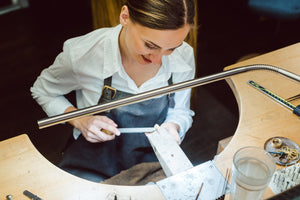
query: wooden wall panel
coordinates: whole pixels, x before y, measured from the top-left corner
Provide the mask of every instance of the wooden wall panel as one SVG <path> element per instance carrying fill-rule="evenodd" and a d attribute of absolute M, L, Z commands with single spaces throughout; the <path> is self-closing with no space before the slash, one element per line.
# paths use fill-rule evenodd
<path fill-rule="evenodd" d="M 106 27 L 111 27 L 116 25 L 119 24 L 119 16 L 123 2 L 122 0 L 91 0 L 92 11 L 93 19 L 93 23 L 94 29 L 96 29 Z"/>

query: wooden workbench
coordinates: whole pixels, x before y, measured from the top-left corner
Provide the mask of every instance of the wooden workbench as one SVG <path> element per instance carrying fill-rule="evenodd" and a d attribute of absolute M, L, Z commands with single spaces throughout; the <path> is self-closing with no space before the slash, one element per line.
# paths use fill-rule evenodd
<path fill-rule="evenodd" d="M 45 200 L 94 200 L 109 199 L 110 194 L 117 193 L 124 199 L 147 200 L 160 200 L 165 199 L 156 185 L 138 186 L 122 186 L 108 185 L 95 183 L 76 177 L 61 170 L 43 157 L 35 148 L 32 144 L 27 135 L 23 134 L 13 138 L 0 142 L 0 199 L 5 199 L 7 194 L 11 194 L 15 200 L 27 200 L 28 198 L 22 194 L 24 190 L 28 190 Z M 233 155 L 239 148 L 250 145 L 253 146 L 263 147 L 265 141 L 269 138 L 276 136 L 283 136 L 291 139 L 300 145 L 300 123 L 299 118 L 289 110 L 275 102 L 268 97 L 247 84 L 247 80 L 252 80 L 271 90 L 276 94 L 284 98 L 290 97 L 300 93 L 300 84 L 272 72 L 266 71 L 254 71 L 237 75 L 227 80 L 233 90 L 239 105 L 240 117 L 237 129 L 230 143 L 216 159 L 216 165 L 224 175 L 227 168 L 231 168 Z M 300 43 L 247 60 L 225 68 L 225 70 L 241 66 L 253 64 L 269 64 L 300 74 Z M 268 190 L 265 195 L 266 198 L 273 194 Z M 296 102 L 293 104 L 298 105 L 300 101 Z"/>
<path fill-rule="evenodd" d="M 234 153 L 240 148 L 246 146 L 255 146 L 263 148 L 265 141 L 272 137 L 281 136 L 291 139 L 299 145 L 300 143 L 300 121 L 299 117 L 292 113 L 292 111 L 276 102 L 266 95 L 249 85 L 247 81 L 252 80 L 266 88 L 284 99 L 296 95 L 300 93 L 300 83 L 273 72 L 261 70 L 259 71 L 253 71 L 233 76 L 227 81 L 233 91 L 239 106 L 239 122 L 236 131 L 228 145 L 216 159 L 216 164 L 223 174 L 225 174 L 226 169 L 232 167 L 232 161 Z M 300 43 L 293 45 L 232 65 L 225 68 L 225 70 L 247 65 L 258 64 L 266 64 L 278 67 L 300 75 Z M 267 198 L 274 194 L 268 189 L 264 197 Z M 291 102 L 295 105 L 300 105 L 300 100 Z"/>

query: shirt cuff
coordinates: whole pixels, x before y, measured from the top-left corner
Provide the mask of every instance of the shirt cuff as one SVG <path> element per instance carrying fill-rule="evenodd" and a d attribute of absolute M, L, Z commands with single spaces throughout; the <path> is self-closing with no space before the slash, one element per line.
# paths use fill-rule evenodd
<path fill-rule="evenodd" d="M 195 113 L 191 110 L 187 111 L 180 111 L 176 110 L 176 111 L 173 109 L 169 109 L 168 115 L 167 116 L 165 120 L 165 122 L 172 122 L 178 124 L 180 128 L 179 133 L 179 137 L 180 135 L 181 140 L 183 140 L 187 131 L 188 131 L 192 124 L 193 118 L 192 120 L 192 115 L 193 117 Z"/>
<path fill-rule="evenodd" d="M 48 116 L 53 116 L 61 114 L 63 114 L 68 107 L 73 106 L 64 96 L 59 96 L 54 99 L 44 108 L 43 108 L 45 112 L 46 112 Z"/>

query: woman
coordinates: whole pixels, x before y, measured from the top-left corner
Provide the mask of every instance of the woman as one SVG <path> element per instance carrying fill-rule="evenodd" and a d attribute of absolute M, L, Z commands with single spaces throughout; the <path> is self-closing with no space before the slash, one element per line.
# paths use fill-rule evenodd
<path fill-rule="evenodd" d="M 112 28 L 104 28 L 96 30 L 86 35 L 68 40 L 64 43 L 63 52 L 58 55 L 53 65 L 43 71 L 36 81 L 31 89 L 32 95 L 49 116 L 60 114 L 91 106 L 100 103 L 104 103 L 154 89 L 194 78 L 195 68 L 193 50 L 184 40 L 193 25 L 194 11 L 194 0 L 127 0 L 121 10 L 120 17 L 120 25 Z M 194 113 L 190 109 L 190 89 L 189 89 L 130 105 L 120 107 L 99 115 L 83 117 L 69 122 L 74 128 L 74 137 L 76 141 L 67 149 L 60 164 L 61 168 L 77 176 L 97 182 L 115 175 L 122 170 L 127 169 L 138 163 L 158 161 L 145 135 L 140 133 L 126 134 L 120 134 L 118 127 L 153 127 L 156 123 L 166 128 L 179 144 L 182 140 L 186 132 L 191 126 Z M 77 106 L 72 105 L 63 95 L 75 90 Z M 104 130 L 113 133 L 108 135 Z"/>

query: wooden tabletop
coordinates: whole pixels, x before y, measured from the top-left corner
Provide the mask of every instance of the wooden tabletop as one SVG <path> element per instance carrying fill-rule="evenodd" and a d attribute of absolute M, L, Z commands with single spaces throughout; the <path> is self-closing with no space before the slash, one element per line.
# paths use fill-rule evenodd
<path fill-rule="evenodd" d="M 156 185 L 144 186 L 118 186 L 94 183 L 74 176 L 61 170 L 43 157 L 35 148 L 30 141 L 27 135 L 25 134 L 3 141 L 0 144 L 0 199 L 4 200 L 8 194 L 12 195 L 14 200 L 28 200 L 28 197 L 23 195 L 23 191 L 27 190 L 45 200 L 96 200 L 109 199 L 114 200 L 113 195 L 115 193 L 121 196 L 122 199 L 127 200 L 132 199 L 136 200 L 141 199 L 151 200 L 156 199 L 164 199 L 160 191 Z"/>
<path fill-rule="evenodd" d="M 227 147 L 217 156 L 216 163 L 217 167 L 225 174 L 226 168 L 231 168 L 234 153 L 240 148 L 246 146 L 255 146 L 263 148 L 266 141 L 270 138 L 280 136 L 288 138 L 300 145 L 300 120 L 298 116 L 292 113 L 292 111 L 276 102 L 266 95 L 249 85 L 247 81 L 252 80 L 271 91 L 275 94 L 285 99 L 300 93 L 300 83 L 273 72 L 262 70 L 248 72 L 230 77 L 227 81 L 233 91 L 239 106 L 239 121 L 238 126 L 234 135 Z M 225 70 L 247 65 L 258 64 L 266 64 L 278 67 L 300 75 L 300 43 L 293 45 L 232 65 L 225 68 Z M 265 193 L 264 199 L 274 194 L 270 190 Z M 290 102 L 295 105 L 300 105 L 300 100 Z"/>
<path fill-rule="evenodd" d="M 29 200 L 23 193 L 24 189 L 30 191 L 44 200 L 90 200 L 113 199 L 112 194 L 116 193 L 120 195 L 122 199 L 148 200 L 163 200 L 164 198 L 159 189 L 156 185 L 138 186 L 122 186 L 108 185 L 95 183 L 76 177 L 61 170 L 43 157 L 32 144 L 27 135 L 23 134 L 13 138 L 0 142 L 0 199 L 5 199 L 8 194 L 12 195 L 15 200 Z M 231 168 L 233 155 L 239 148 L 246 146 L 255 146 L 262 147 L 267 139 L 276 136 L 281 136 L 286 137 L 300 144 L 300 124 L 299 117 L 291 113 L 291 111 L 275 102 L 268 97 L 247 84 L 247 80 L 252 80 L 267 88 L 283 98 L 287 98 L 300 93 L 300 84 L 275 73 L 267 71 L 253 71 L 233 76 L 227 80 L 235 94 L 239 107 L 240 117 L 237 129 L 230 143 L 216 159 L 216 165 L 224 175 L 227 168 Z M 225 70 L 237 67 L 253 64 L 269 64 L 300 74 L 300 43 L 266 54 L 226 67 Z M 269 190 L 264 197 L 273 195 Z M 296 101 L 292 104 L 299 105 L 300 101 Z"/>

